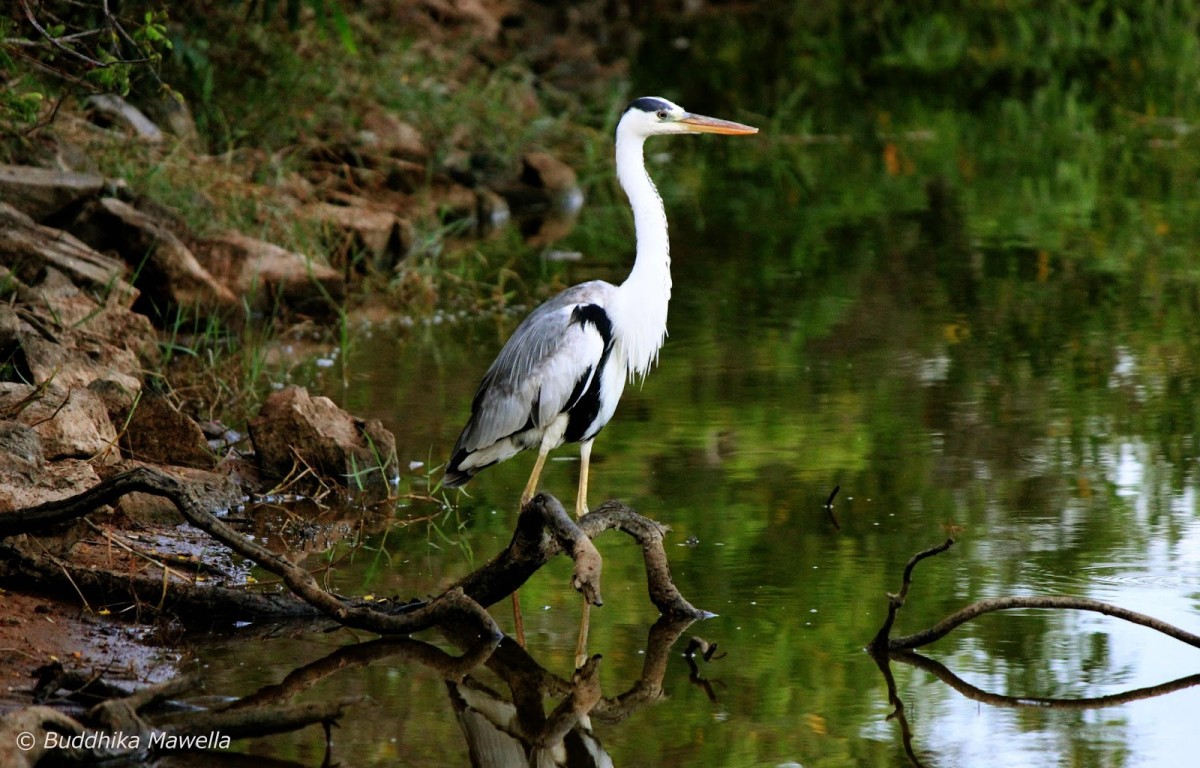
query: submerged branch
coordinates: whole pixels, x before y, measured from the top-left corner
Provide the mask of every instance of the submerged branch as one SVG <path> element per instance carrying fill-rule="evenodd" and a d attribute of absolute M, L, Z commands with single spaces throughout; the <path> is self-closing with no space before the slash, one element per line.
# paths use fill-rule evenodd
<path fill-rule="evenodd" d="M 908 560 L 903 571 L 901 590 L 896 594 L 888 593 L 888 612 L 884 623 L 867 648 L 874 654 L 884 652 L 890 648 L 890 632 L 899 609 L 904 605 L 912 580 L 912 575 L 916 565 L 923 560 L 941 553 L 949 549 L 954 543 L 953 538 L 949 538 L 941 544 L 917 553 Z"/>
<path fill-rule="evenodd" d="M 950 538 L 942 544 L 914 555 L 905 565 L 900 592 L 888 595 L 888 613 L 883 625 L 867 647 L 883 675 L 888 688 L 888 698 L 894 709 L 889 718 L 897 720 L 900 726 L 905 752 L 914 766 L 922 766 L 913 744 L 912 735 L 890 666 L 891 661 L 896 660 L 925 669 L 970 699 L 995 706 L 1010 707 L 1038 707 L 1072 709 L 1091 709 L 1118 705 L 1200 685 L 1200 675 L 1193 675 L 1158 685 L 1106 696 L 1078 699 L 1064 699 L 1012 696 L 989 693 L 962 680 L 943 665 L 910 650 L 934 642 L 968 621 L 991 612 L 1018 609 L 1064 609 L 1092 611 L 1152 629 L 1193 647 L 1200 648 L 1200 636 L 1144 614 L 1092 599 L 1062 596 L 992 598 L 975 602 L 960 609 L 927 630 L 893 639 L 890 634 L 897 613 L 906 601 L 915 566 L 922 560 L 945 551 L 954 543 Z"/>
<path fill-rule="evenodd" d="M 1096 600 L 1067 596 L 1023 596 L 986 599 L 973 603 L 955 612 L 927 630 L 893 639 L 888 642 L 888 650 L 909 650 L 929 644 L 941 638 L 957 627 L 979 616 L 996 611 L 1019 609 L 1064 609 L 1096 612 L 1152 629 L 1196 648 L 1200 648 L 1200 636 L 1179 628 L 1150 616 Z"/>
<path fill-rule="evenodd" d="M 1040 609 L 1081 610 L 1099 613 L 1152 629 L 1196 648 L 1200 648 L 1200 636 L 1145 614 L 1093 599 L 1068 596 L 1022 596 L 985 599 L 965 606 L 926 630 L 896 638 L 889 636 L 896 615 L 906 601 L 915 567 L 921 560 L 941 553 L 953 546 L 953 539 L 948 539 L 942 544 L 918 553 L 908 560 L 903 572 L 901 590 L 895 594 L 888 593 L 889 609 L 885 622 L 868 646 L 872 653 L 910 650 L 935 642 L 959 626 L 982 615 L 996 611 L 1020 609 Z"/>

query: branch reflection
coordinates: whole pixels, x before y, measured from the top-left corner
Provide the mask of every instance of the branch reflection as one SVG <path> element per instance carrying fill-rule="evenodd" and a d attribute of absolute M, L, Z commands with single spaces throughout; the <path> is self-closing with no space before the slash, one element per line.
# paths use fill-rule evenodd
<path fill-rule="evenodd" d="M 592 728 L 593 718 L 612 726 L 665 697 L 663 683 L 675 645 L 694 619 L 662 617 L 649 628 L 641 673 L 622 693 L 604 697 L 600 684 L 601 656 L 594 655 L 569 677 L 561 677 L 541 665 L 529 648 L 523 648 L 510 637 L 487 638 L 468 628 L 442 628 L 442 637 L 461 652 L 457 656 L 428 642 L 406 638 L 383 638 L 341 647 L 322 658 L 290 671 L 283 679 L 223 706 L 220 711 L 242 710 L 250 715 L 287 701 L 347 671 L 386 661 L 391 667 L 412 663 L 430 670 L 444 681 L 449 702 L 465 739 L 471 765 L 503 768 L 565 766 L 610 766 L 614 763 Z M 693 681 L 713 697 L 711 684 L 699 676 L 691 656 L 697 648 L 706 661 L 714 657 L 715 647 L 693 637 L 688 656 Z M 208 754 L 219 764 L 224 764 L 222 755 Z M 327 751 L 326 765 L 337 762 Z"/>
<path fill-rule="evenodd" d="M 1160 684 L 1103 696 L 1071 699 L 1062 698 L 1017 696 L 988 692 L 962 679 L 940 662 L 912 651 L 900 651 L 880 652 L 872 650 L 870 654 L 884 677 L 893 711 L 888 717 L 899 724 L 904 750 L 911 763 L 918 768 L 928 765 L 916 753 L 913 743 L 913 732 L 905 715 L 904 702 L 900 696 L 891 667 L 893 661 L 909 665 L 928 672 L 967 698 L 990 706 L 1006 708 L 1028 708 L 1074 710 L 1087 710 L 1118 706 L 1171 693 L 1200 685 L 1200 674 L 1195 674 Z"/>

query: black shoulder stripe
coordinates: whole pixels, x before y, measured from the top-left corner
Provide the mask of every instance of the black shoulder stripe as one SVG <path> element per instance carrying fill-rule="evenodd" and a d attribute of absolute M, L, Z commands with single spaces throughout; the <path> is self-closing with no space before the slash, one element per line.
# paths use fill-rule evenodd
<path fill-rule="evenodd" d="M 571 321 L 581 325 L 592 324 L 600 335 L 606 348 L 612 343 L 612 323 L 604 308 L 596 304 L 578 305 L 572 312 Z"/>
<path fill-rule="evenodd" d="M 575 384 L 565 406 L 561 412 L 567 412 L 575 408 L 581 398 L 587 390 L 587 388 L 593 379 L 593 369 L 590 365 L 579 378 Z"/>

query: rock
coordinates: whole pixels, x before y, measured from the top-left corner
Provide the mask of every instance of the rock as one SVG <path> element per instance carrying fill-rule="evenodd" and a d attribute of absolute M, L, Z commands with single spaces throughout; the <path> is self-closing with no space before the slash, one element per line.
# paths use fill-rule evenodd
<path fill-rule="evenodd" d="M 37 221 L 42 221 L 56 213 L 83 200 L 99 196 L 106 185 L 106 179 L 100 175 L 26 166 L 0 165 L 0 207 L 11 206 Z"/>
<path fill-rule="evenodd" d="M 408 195 L 415 195 L 423 191 L 426 185 L 427 169 L 424 163 L 419 163 L 401 159 L 392 158 L 380 164 L 380 169 L 384 176 L 384 184 L 388 190 L 402 193 Z M 407 206 L 407 202 L 404 207 L 397 210 L 404 210 Z"/>
<path fill-rule="evenodd" d="M 574 226 L 584 202 L 584 196 L 573 169 L 547 153 L 531 152 L 523 157 L 521 174 L 517 183 L 504 186 L 498 190 L 507 201 L 525 239 L 531 246 L 545 247 L 564 237 Z"/>
<path fill-rule="evenodd" d="M 497 231 L 507 225 L 511 219 L 511 210 L 505 198 L 497 193 L 485 188 L 477 189 L 479 229 L 485 234 Z"/>
<path fill-rule="evenodd" d="M 198 245 L 196 251 L 204 266 L 214 278 L 231 289 L 254 310 L 269 311 L 280 305 L 304 313 L 321 316 L 333 314 L 345 295 L 345 282 L 341 274 L 327 265 L 309 257 L 233 231 L 204 241 Z"/>
<path fill-rule="evenodd" d="M 2 363 L 12 368 L 13 377 L 39 385 L 50 385 L 65 390 L 71 388 L 85 388 L 97 379 L 111 379 L 133 392 L 140 390 L 142 365 L 137 356 L 129 350 L 116 347 L 87 332 L 58 325 L 52 317 L 30 308 L 17 309 L 7 305 L 0 305 L 0 348 L 6 356 Z"/>
<path fill-rule="evenodd" d="M 0 418 L 17 421 L 35 430 L 41 440 L 44 457 L 48 460 L 73 459 L 97 460 L 103 463 L 112 463 L 120 459 L 117 447 L 117 435 L 102 401 L 87 388 L 75 387 L 69 389 L 54 385 L 39 387 L 21 383 L 0 382 Z"/>
<path fill-rule="evenodd" d="M 132 390 L 111 379 L 99 379 L 89 384 L 88 389 L 100 400 L 114 425 L 124 425 L 128 416 L 132 411 L 134 404 L 138 398 L 138 391 Z"/>
<path fill-rule="evenodd" d="M 312 397 L 302 387 L 290 386 L 268 397 L 259 414 L 250 424 L 250 433 L 259 466 L 264 475 L 273 478 L 285 478 L 298 466 L 311 468 L 319 477 L 350 487 L 384 487 L 398 476 L 394 436 L 377 420 L 365 421 L 348 414 L 326 397 Z"/>
<path fill-rule="evenodd" d="M 497 9 L 482 0 L 423 0 L 423 5 L 435 14 L 441 23 L 448 25 L 461 25 L 469 27 L 473 33 L 485 40 L 493 41 L 498 38 L 502 26 Z"/>
<path fill-rule="evenodd" d="M 337 205 L 326 202 L 317 202 L 304 206 L 299 215 L 321 224 L 329 249 L 336 259 L 347 264 L 352 264 L 356 256 L 365 252 L 376 269 L 387 270 L 407 253 L 408 245 L 405 241 L 402 223 L 393 212 L 357 205 Z"/>
<path fill-rule="evenodd" d="M 529 152 L 522 159 L 521 182 L 531 187 L 543 189 L 555 194 L 571 194 L 580 189 L 575 171 L 569 166 L 546 152 Z"/>
<path fill-rule="evenodd" d="M 128 204 L 114 198 L 104 198 L 86 206 L 70 227 L 72 232 L 95 249 L 115 252 L 138 272 L 137 283 L 142 292 L 142 299 L 136 306 L 144 308 L 147 314 L 162 314 L 170 308 L 191 307 L 230 311 L 238 306 L 237 299 L 231 291 L 216 281 L 200 264 L 190 249 L 158 218 L 150 216 Z"/>
<path fill-rule="evenodd" d="M 174 93 L 160 91 L 143 103 L 143 107 L 148 116 L 155 124 L 186 143 L 196 145 L 200 141 L 194 117 L 186 100 L 181 99 Z"/>
<path fill-rule="evenodd" d="M 148 118 L 144 113 L 115 94 L 97 94 L 88 98 L 87 105 L 91 112 L 91 117 L 93 122 L 104 127 L 116 126 L 140 139 L 152 143 L 160 143 L 164 137 L 161 129 Z"/>
<path fill-rule="evenodd" d="M 213 511 L 234 509 L 245 501 L 245 494 L 233 478 L 220 473 L 182 466 L 168 466 L 163 468 L 174 474 L 200 484 L 199 499 L 204 508 Z M 164 497 L 139 492 L 123 495 L 116 504 L 116 510 L 131 521 L 146 525 L 177 524 L 183 520 L 173 502 Z M 125 461 L 109 471 L 128 471 L 142 464 L 135 461 Z"/>
<path fill-rule="evenodd" d="M 477 227 L 479 223 L 480 205 L 479 197 L 474 190 L 462 184 L 452 183 L 431 189 L 431 201 L 435 207 L 434 213 L 445 223 L 469 221 Z"/>
<path fill-rule="evenodd" d="M 134 389 L 139 388 L 142 368 L 156 366 L 160 354 L 154 330 L 148 319 L 129 310 L 139 293 L 125 278 L 127 268 L 121 261 L 102 255 L 66 232 L 35 224 L 27 215 L 0 203 L 0 259 L 10 266 L 0 269 L 1 292 L 13 295 L 22 307 L 0 307 L 0 348 L 5 354 L 4 362 L 17 367 L 29 382 L 41 383 L 53 377 L 68 386 L 85 386 L 94 379 L 115 376 Z"/>
<path fill-rule="evenodd" d="M 128 457 L 140 461 L 210 470 L 216 463 L 216 458 L 208 449 L 207 439 L 197 423 L 174 408 L 168 400 L 160 394 L 146 390 L 119 422 L 125 425 L 120 438 L 121 448 Z M 106 406 L 112 400 L 105 399 Z"/>
<path fill-rule="evenodd" d="M 428 152 L 420 133 L 416 128 L 381 108 L 371 108 L 363 115 L 362 128 L 357 135 L 357 141 L 364 150 L 390 155 L 406 155 L 417 158 L 424 158 L 428 156 Z"/>
<path fill-rule="evenodd" d="M 127 267 L 122 261 L 103 255 L 72 235 L 57 229 L 39 225 L 27 215 L 7 204 L 0 202 L 0 261 L 7 265 L 14 275 L 26 285 L 35 286 L 43 280 L 47 269 L 52 267 L 68 276 L 73 283 L 103 303 L 113 302 L 122 307 L 130 307 L 138 296 L 138 291 L 126 281 Z"/>
<path fill-rule="evenodd" d="M 20 422 L 6 420 L 0 422 L 0 457 L 12 462 L 11 467 L 28 473 L 31 478 L 44 467 L 44 458 L 41 440 L 36 431 Z"/>
<path fill-rule="evenodd" d="M 38 471 L 31 475 L 14 466 L 13 458 L 0 448 L 0 513 L 29 508 L 46 502 L 59 500 L 82 493 L 101 482 L 91 462 L 80 459 L 65 459 L 48 463 Z"/>
<path fill-rule="evenodd" d="M 363 118 L 363 130 L 359 135 L 360 142 L 377 151 L 393 156 L 398 156 L 422 161 L 429 157 L 429 151 L 419 131 L 413 126 L 379 107 L 368 109 Z"/>

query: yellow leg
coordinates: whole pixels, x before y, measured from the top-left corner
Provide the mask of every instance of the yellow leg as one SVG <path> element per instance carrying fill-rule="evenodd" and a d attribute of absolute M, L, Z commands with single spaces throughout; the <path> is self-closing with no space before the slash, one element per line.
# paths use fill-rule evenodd
<path fill-rule="evenodd" d="M 539 453 L 529 479 L 522 494 L 519 505 L 521 509 L 530 501 L 536 492 L 539 478 L 549 451 L 544 448 Z M 514 620 L 514 632 L 516 641 L 521 647 L 525 647 L 525 638 L 523 618 L 521 611 L 518 591 L 513 591 L 512 600 Z"/>
<path fill-rule="evenodd" d="M 587 497 L 590 462 L 590 456 L 592 448 L 592 439 L 581 443 L 580 449 L 580 470 L 579 483 L 576 504 L 576 515 L 578 519 L 588 513 Z"/>
<path fill-rule="evenodd" d="M 529 479 L 520 499 L 520 506 L 523 508 L 533 497 L 536 493 L 538 483 L 549 449 L 544 446 L 539 452 Z"/>
<path fill-rule="evenodd" d="M 588 440 L 580 444 L 580 474 L 578 492 L 576 502 L 576 517 L 580 518 L 588 513 L 587 498 L 588 481 L 592 440 Z M 585 597 L 575 658 L 575 665 L 577 669 L 581 668 L 587 659 L 587 645 L 590 622 L 590 606 Z"/>

